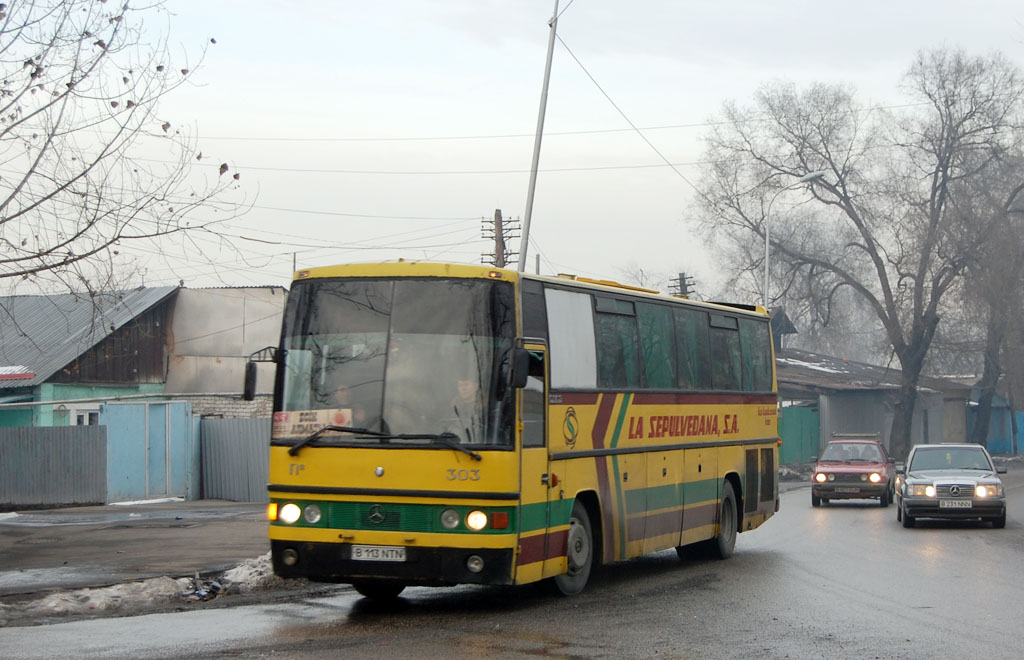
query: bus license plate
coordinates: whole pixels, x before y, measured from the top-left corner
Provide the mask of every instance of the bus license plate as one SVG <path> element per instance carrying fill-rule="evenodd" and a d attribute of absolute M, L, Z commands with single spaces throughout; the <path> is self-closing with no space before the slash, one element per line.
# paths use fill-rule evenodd
<path fill-rule="evenodd" d="M 378 561 L 401 562 L 406 561 L 406 547 L 397 546 L 353 545 L 351 548 L 351 559 L 358 561 Z"/>
<path fill-rule="evenodd" d="M 972 508 L 972 500 L 939 500 L 939 508 Z"/>

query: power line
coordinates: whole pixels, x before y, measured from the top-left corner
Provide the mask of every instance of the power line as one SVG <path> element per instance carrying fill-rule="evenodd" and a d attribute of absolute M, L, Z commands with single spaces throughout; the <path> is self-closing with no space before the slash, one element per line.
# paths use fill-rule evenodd
<path fill-rule="evenodd" d="M 277 137 L 255 136 L 198 136 L 197 139 L 205 140 L 264 142 L 335 143 L 368 142 L 411 142 L 516 139 L 535 138 L 535 133 L 505 133 L 495 134 L 391 137 Z M 609 134 L 625 132 L 671 130 L 701 128 L 732 124 L 737 122 L 721 120 L 689 123 L 623 128 L 578 130 L 574 131 L 553 131 L 545 132 L 545 137 Z M 869 112 L 877 110 L 899 109 L 931 105 L 925 101 L 916 103 L 896 104 L 865 109 L 857 112 Z M 753 123 L 773 120 L 770 116 L 765 115 L 744 120 L 739 123 Z"/>

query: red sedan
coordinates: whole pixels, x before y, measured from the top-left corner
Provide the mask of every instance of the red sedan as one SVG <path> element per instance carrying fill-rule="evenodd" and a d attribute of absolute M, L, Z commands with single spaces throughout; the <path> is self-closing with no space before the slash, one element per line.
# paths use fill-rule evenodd
<path fill-rule="evenodd" d="M 894 459 L 889 458 L 883 445 L 877 439 L 851 438 L 835 438 L 828 443 L 818 459 L 812 477 L 811 505 L 816 507 L 835 499 L 879 499 L 880 506 L 885 507 L 892 501 L 895 488 Z"/>

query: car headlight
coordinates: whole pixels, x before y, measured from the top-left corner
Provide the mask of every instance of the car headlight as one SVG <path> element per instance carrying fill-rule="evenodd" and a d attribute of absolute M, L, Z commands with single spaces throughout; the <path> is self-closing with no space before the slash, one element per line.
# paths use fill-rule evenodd
<path fill-rule="evenodd" d="M 828 481 L 834 481 L 835 479 L 835 475 L 833 474 L 828 474 L 827 477 Z"/>
<path fill-rule="evenodd" d="M 911 492 L 911 496 L 916 497 L 935 497 L 935 486 L 928 484 L 929 485 L 920 484 L 908 485 Z"/>
<path fill-rule="evenodd" d="M 473 510 L 467 514 L 465 522 L 467 527 L 475 531 L 481 531 L 487 526 L 488 516 L 483 511 L 477 510 Z"/>
<path fill-rule="evenodd" d="M 301 515 L 301 509 L 296 503 L 287 503 L 280 508 L 279 516 L 279 520 L 287 524 L 293 524 L 298 521 Z"/>
<path fill-rule="evenodd" d="M 1003 494 L 1001 485 L 991 484 L 981 484 L 976 487 L 975 492 L 975 496 L 980 498 L 995 497 L 1001 496 Z"/>
<path fill-rule="evenodd" d="M 815 474 L 814 478 L 816 482 L 820 483 L 824 483 L 827 479 L 826 475 L 823 473 L 818 472 L 820 473 Z"/>
<path fill-rule="evenodd" d="M 871 473 L 868 478 L 871 482 L 872 483 L 876 484 L 881 482 L 882 478 L 880 474 L 876 473 Z"/>

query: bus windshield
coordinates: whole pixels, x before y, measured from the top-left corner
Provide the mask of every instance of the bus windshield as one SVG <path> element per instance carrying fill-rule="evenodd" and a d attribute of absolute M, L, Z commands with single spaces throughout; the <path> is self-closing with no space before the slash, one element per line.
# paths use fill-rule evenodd
<path fill-rule="evenodd" d="M 297 442 L 328 425 L 369 430 L 372 434 L 327 432 L 317 439 L 317 445 L 383 443 L 430 444 L 429 434 L 439 436 L 440 442 L 511 447 L 514 394 L 508 386 L 508 366 L 515 333 L 512 283 L 483 280 L 429 278 L 417 279 L 323 279 L 295 282 L 287 303 L 275 395 L 274 440 L 289 438 Z"/>

